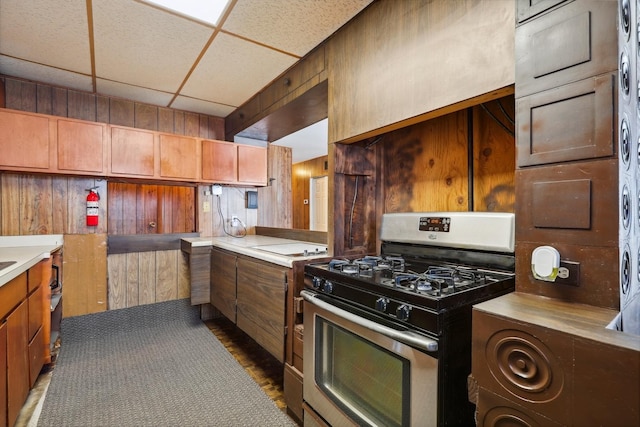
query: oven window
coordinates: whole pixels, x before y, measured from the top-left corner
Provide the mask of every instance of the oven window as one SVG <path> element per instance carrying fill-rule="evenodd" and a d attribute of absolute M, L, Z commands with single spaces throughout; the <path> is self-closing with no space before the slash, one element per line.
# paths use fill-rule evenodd
<path fill-rule="evenodd" d="M 315 372 L 316 382 L 328 397 L 353 419 L 361 425 L 384 426 L 408 426 L 410 414 L 410 365 L 409 361 L 318 316 L 316 320 L 316 361 Z"/>

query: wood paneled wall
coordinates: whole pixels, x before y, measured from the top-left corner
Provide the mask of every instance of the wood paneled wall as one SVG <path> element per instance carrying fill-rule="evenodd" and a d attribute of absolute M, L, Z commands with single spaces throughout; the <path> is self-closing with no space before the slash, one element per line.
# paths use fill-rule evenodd
<path fill-rule="evenodd" d="M 223 236 L 230 234 L 236 236 L 243 234 L 244 230 L 242 226 L 234 227 L 231 226 L 231 217 L 236 214 L 245 225 L 247 234 L 255 234 L 255 226 L 257 225 L 258 209 L 246 209 L 246 191 L 256 191 L 256 188 L 234 187 L 222 187 L 222 194 L 218 196 L 211 194 L 211 186 L 200 186 L 197 188 L 198 196 L 198 206 L 199 230 L 202 237 Z M 261 210 L 261 200 L 259 199 L 258 203 Z"/>
<path fill-rule="evenodd" d="M 327 41 L 327 63 L 329 87 L 329 142 L 357 141 L 431 118 L 433 112 L 456 105 L 455 111 L 478 103 L 472 99 L 512 85 L 515 81 L 514 56 L 515 2 L 483 0 L 449 1 L 417 0 L 411 1 L 381 0 L 374 2 Z"/>
<path fill-rule="evenodd" d="M 328 175 L 328 169 L 327 164 L 328 160 L 328 156 L 324 156 L 298 163 L 292 165 L 292 197 L 293 219 L 293 228 L 298 229 L 309 229 L 310 225 L 310 220 L 309 203 L 305 204 L 304 200 L 310 200 L 310 179 Z"/>
<path fill-rule="evenodd" d="M 0 173 L 0 235 L 73 234 L 107 233 L 107 211 L 106 207 L 107 193 L 106 181 L 99 179 L 5 173 Z M 101 198 L 99 214 L 99 225 L 95 227 L 86 227 L 86 196 L 90 187 L 96 187 Z"/>
<path fill-rule="evenodd" d="M 189 112 L 140 103 L 118 98 L 105 96 L 21 80 L 7 76 L 0 79 L 4 81 L 5 91 L 4 101 L 6 108 L 105 123 L 202 138 L 225 140 L 224 118 Z"/>
<path fill-rule="evenodd" d="M 469 109 L 456 112 L 387 134 L 382 139 L 384 150 L 384 212 L 455 211 L 480 211 L 515 212 L 515 148 L 514 137 L 497 123 L 479 105 L 472 109 L 473 119 L 469 122 Z M 485 105 L 508 129 L 513 130 L 513 126 L 499 108 L 498 101 L 493 101 Z M 507 97 L 500 100 L 510 119 L 514 117 L 514 97 Z M 473 126 L 473 169 L 469 168 L 469 126 Z M 472 173 L 471 188 L 469 177 Z"/>
<path fill-rule="evenodd" d="M 279 146 L 268 145 L 268 186 L 264 187 L 258 188 L 258 225 L 268 227 L 292 228 L 293 223 L 292 218 L 292 184 L 291 179 L 292 163 L 291 148 Z"/>
<path fill-rule="evenodd" d="M 123 183 L 111 182 L 108 184 L 109 192 L 108 207 L 109 217 L 108 228 L 109 234 L 147 234 L 184 233 L 196 231 L 195 203 L 195 187 L 163 185 Z"/>
<path fill-rule="evenodd" d="M 177 299 L 181 299 L 190 297 L 189 273 L 186 255 L 180 250 L 168 250 L 108 255 L 109 294 L 108 295 L 109 309 L 116 309 Z"/>

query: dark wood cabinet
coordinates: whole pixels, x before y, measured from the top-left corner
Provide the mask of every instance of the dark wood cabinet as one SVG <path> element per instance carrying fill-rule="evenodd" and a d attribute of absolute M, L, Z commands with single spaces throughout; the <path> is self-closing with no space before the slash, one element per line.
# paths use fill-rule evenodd
<path fill-rule="evenodd" d="M 210 303 L 218 309 L 222 314 L 236 324 L 236 272 L 237 256 L 229 252 L 216 248 L 212 248 L 211 253 L 211 274 Z"/>
<path fill-rule="evenodd" d="M 478 402 L 478 426 L 499 426 L 508 419 L 512 421 L 520 419 L 515 425 L 564 425 L 568 426 L 601 425 L 632 426 L 640 424 L 640 415 L 637 411 L 637 404 L 640 400 L 640 343 L 636 338 L 606 328 L 618 313 L 613 310 L 520 293 L 513 293 L 475 306 L 473 312 L 472 375 L 479 385 Z"/>
<path fill-rule="evenodd" d="M 239 257 L 237 263 L 237 325 L 278 360 L 284 363 L 285 341 L 285 304 L 288 268 L 274 265 L 244 257 Z"/>

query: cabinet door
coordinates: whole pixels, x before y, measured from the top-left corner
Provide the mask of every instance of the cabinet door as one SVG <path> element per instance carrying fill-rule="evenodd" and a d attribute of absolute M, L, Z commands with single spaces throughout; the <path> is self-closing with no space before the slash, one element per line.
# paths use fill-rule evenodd
<path fill-rule="evenodd" d="M 173 135 L 162 134 L 159 136 L 160 152 L 160 177 L 163 179 L 173 179 L 191 181 L 195 181 L 198 176 L 198 162 L 199 156 L 197 150 L 198 146 L 196 138 Z"/>
<path fill-rule="evenodd" d="M 202 180 L 217 183 L 235 183 L 237 180 L 238 158 L 236 144 L 228 142 L 208 140 L 202 140 Z"/>
<path fill-rule="evenodd" d="M 257 185 L 267 185 L 267 149 L 263 147 L 259 147 L 246 145 L 238 145 L 238 182 Z"/>
<path fill-rule="evenodd" d="M 212 249 L 211 256 L 211 290 L 210 301 L 222 314 L 236 324 L 236 256 L 227 253 L 216 249 Z"/>
<path fill-rule="evenodd" d="M 47 117 L 3 110 L 0 110 L 0 147 L 2 147 L 2 155 L 0 155 L 0 168 L 5 169 L 46 172 L 51 168 L 50 159 L 50 153 L 52 141 L 49 130 L 49 118 Z"/>
<path fill-rule="evenodd" d="M 8 425 L 14 425 L 18 415 L 28 395 L 29 389 L 29 371 L 28 342 L 27 338 L 28 332 L 28 306 L 25 300 L 7 317 L 7 390 L 11 392 L 8 395 Z"/>
<path fill-rule="evenodd" d="M 6 322 L 0 320 L 0 427 L 7 427 L 7 327 Z"/>
<path fill-rule="evenodd" d="M 80 122 L 60 119 L 57 120 L 58 138 L 57 146 L 58 164 L 58 169 L 67 173 L 90 174 L 105 174 L 105 140 L 103 137 L 106 125 L 95 123 Z"/>
<path fill-rule="evenodd" d="M 237 262 L 237 325 L 258 343 L 280 361 L 284 363 L 285 333 L 285 305 L 287 269 L 256 262 L 240 257 Z"/>
<path fill-rule="evenodd" d="M 44 307 L 43 302 L 44 296 L 43 294 L 44 288 L 45 287 L 41 286 L 29 296 L 28 301 L 29 312 L 28 335 L 28 339 L 31 340 L 39 329 L 40 329 L 43 323 L 43 318 L 44 314 L 43 311 Z"/>
<path fill-rule="evenodd" d="M 154 132 L 127 128 L 111 127 L 111 136 L 110 165 L 109 172 L 113 175 L 123 175 L 137 177 L 153 177 L 155 169 L 155 157 Z"/>

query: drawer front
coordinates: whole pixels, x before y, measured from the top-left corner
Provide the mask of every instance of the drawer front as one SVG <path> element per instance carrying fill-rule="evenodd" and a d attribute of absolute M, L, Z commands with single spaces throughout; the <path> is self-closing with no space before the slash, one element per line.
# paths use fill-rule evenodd
<path fill-rule="evenodd" d="M 617 39 L 616 20 L 617 2 L 596 0 L 571 2 L 550 13 L 516 28 L 515 38 L 516 64 L 515 94 L 518 98 L 580 80 L 617 70 Z"/>
<path fill-rule="evenodd" d="M 31 340 L 39 329 L 40 329 L 43 323 L 44 315 L 44 289 L 41 285 L 35 292 L 30 295 L 28 299 L 29 315 L 29 325 L 28 329 L 29 333 L 29 340 Z"/>
<path fill-rule="evenodd" d="M 0 287 L 0 320 L 6 318 L 10 311 L 26 298 L 27 292 L 27 274 L 23 273 L 9 282 Z"/>
<path fill-rule="evenodd" d="M 613 156 L 617 121 L 615 114 L 616 95 L 615 74 L 605 74 L 570 84 L 562 87 L 528 96 L 516 100 L 517 128 L 516 133 L 517 151 L 517 166 L 521 167 L 528 166 Z"/>
<path fill-rule="evenodd" d="M 29 269 L 27 278 L 28 282 L 28 293 L 30 293 L 42 284 L 43 276 L 43 270 L 45 262 L 46 261 L 42 261 L 37 264 Z"/>
<path fill-rule="evenodd" d="M 44 364 L 45 348 L 44 328 L 40 328 L 29 344 L 28 348 L 29 358 L 29 383 L 31 388 L 33 387 Z"/>

